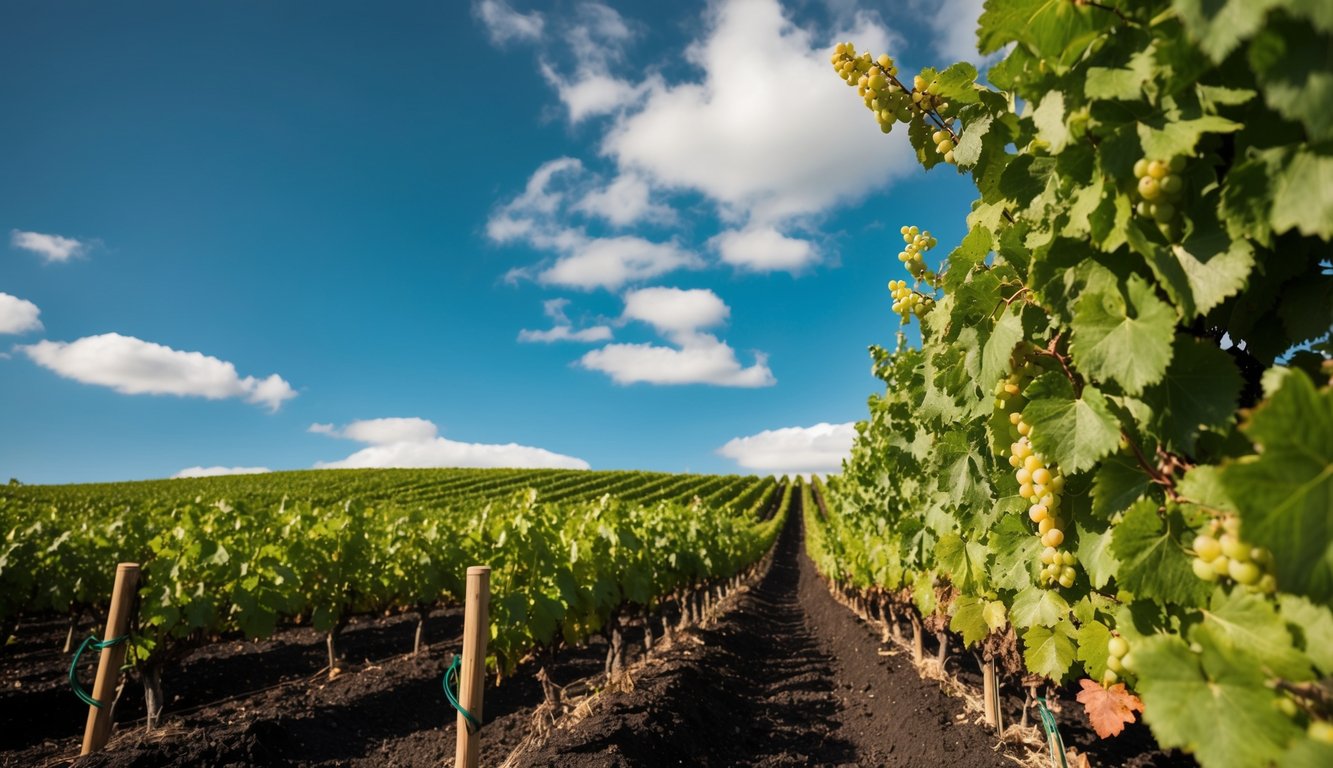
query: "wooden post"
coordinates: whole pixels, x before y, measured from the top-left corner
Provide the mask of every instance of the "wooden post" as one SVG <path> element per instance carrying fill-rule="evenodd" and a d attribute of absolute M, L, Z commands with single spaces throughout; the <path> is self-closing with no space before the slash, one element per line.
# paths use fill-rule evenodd
<path fill-rule="evenodd" d="M 102 649 L 92 695 L 94 699 L 102 703 L 102 707 L 90 707 L 82 745 L 81 756 L 103 749 L 110 735 L 111 725 L 110 705 L 115 693 L 122 663 L 126 654 L 127 645 L 122 642 Z M 136 563 L 120 563 L 117 567 L 106 628 L 102 639 L 105 641 L 124 636 L 128 630 L 134 598 L 140 573 L 140 566 Z"/>
<path fill-rule="evenodd" d="M 994 658 L 988 658 L 983 665 L 983 707 L 985 720 L 988 726 L 998 729 L 999 723 L 998 715 L 996 711 L 996 672 Z"/>
<path fill-rule="evenodd" d="M 489 566 L 472 566 L 467 570 L 462 667 L 458 698 L 461 705 L 479 722 L 483 722 L 483 694 L 487 642 L 489 635 Z M 456 717 L 457 731 L 455 768 L 478 768 L 480 737 L 460 712 Z"/>

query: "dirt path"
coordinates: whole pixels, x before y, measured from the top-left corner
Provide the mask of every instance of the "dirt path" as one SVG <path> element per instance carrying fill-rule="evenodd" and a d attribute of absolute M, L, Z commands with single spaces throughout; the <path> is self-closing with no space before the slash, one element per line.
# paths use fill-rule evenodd
<path fill-rule="evenodd" d="M 570 729 L 556 731 L 542 748 L 520 761 L 524 766 L 939 766 L 1013 766 L 1013 762 L 994 752 L 995 737 L 961 717 L 961 704 L 942 693 L 937 684 L 923 680 L 902 656 L 880 656 L 878 637 L 832 598 L 802 549 L 799 511 L 793 510 L 794 520 L 782 534 L 772 568 L 754 589 L 737 597 L 733 608 L 711 627 L 693 632 L 638 672 L 631 692 L 610 697 L 593 714 Z"/>

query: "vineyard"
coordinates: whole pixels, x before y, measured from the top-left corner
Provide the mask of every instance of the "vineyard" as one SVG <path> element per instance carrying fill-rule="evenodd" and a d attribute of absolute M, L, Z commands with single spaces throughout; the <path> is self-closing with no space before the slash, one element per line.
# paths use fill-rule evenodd
<path fill-rule="evenodd" d="M 861 101 L 883 133 L 902 131 L 923 169 L 968 176 L 977 189 L 960 242 L 944 244 L 919 222 L 892 222 L 899 265 L 885 298 L 897 339 L 869 351 L 884 392 L 873 394 L 841 473 L 822 478 L 506 469 L 325 470 L 116 484 L 0 487 L 0 761 L 5 765 L 441 765 L 456 740 L 446 671 L 461 645 L 464 574 L 471 564 L 491 567 L 483 765 L 1112 765 L 1233 767 L 1333 765 L 1333 29 L 1333 5 L 1300 0 L 1104 3 L 1076 0 L 988 0 L 978 31 L 985 69 L 966 63 L 902 74 L 893 56 L 842 42 L 831 48 L 829 86 Z M 80 681 L 92 674 L 79 642 L 106 624 L 116 562 L 142 564 L 125 638 L 128 680 L 110 705 L 121 728 L 107 751 L 76 760 Z"/>

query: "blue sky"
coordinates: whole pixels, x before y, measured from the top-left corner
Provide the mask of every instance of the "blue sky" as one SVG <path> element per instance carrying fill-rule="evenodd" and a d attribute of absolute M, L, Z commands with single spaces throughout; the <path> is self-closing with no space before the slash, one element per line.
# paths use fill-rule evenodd
<path fill-rule="evenodd" d="M 898 226 L 911 223 L 933 230 L 944 254 L 962 235 L 971 186 L 947 168 L 927 174 L 914 167 L 901 132 L 887 138 L 827 65 L 831 45 L 846 38 L 894 54 L 904 72 L 969 57 L 978 0 L 861 5 L 839 1 L 732 0 L 705 4 L 488 1 L 467 3 L 4 3 L 0 14 L 0 354 L 0 476 L 41 483 L 170 477 L 183 471 L 329 466 L 524 465 L 714 472 L 832 470 L 873 390 L 866 345 L 891 342 L 897 325 L 884 284 L 900 275 Z"/>

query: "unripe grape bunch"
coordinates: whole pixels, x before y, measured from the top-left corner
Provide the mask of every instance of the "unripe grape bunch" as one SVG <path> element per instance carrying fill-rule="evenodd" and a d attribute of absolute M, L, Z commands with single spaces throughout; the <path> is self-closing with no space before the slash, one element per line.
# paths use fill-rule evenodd
<path fill-rule="evenodd" d="M 1045 585 L 1057 584 L 1066 588 L 1072 587 L 1077 577 L 1077 559 L 1073 552 L 1063 549 L 1067 522 L 1060 516 L 1065 479 L 1056 466 L 1034 450 L 1031 440 L 1033 428 L 1023 420 L 1021 411 L 1026 402 L 1021 393 L 1024 387 L 1040 371 L 1034 362 L 1026 358 L 1029 352 L 1021 347 L 1014 359 L 1015 372 L 998 382 L 995 390 L 996 406 L 1008 412 L 1011 437 L 1015 439 L 1008 450 L 1008 462 L 1015 470 L 1015 478 L 1019 485 L 1019 495 L 1029 503 L 1027 512 L 1031 521 L 1037 524 L 1042 546 L 1040 580 Z"/>
<path fill-rule="evenodd" d="M 1102 678 L 1103 687 L 1108 687 L 1115 684 L 1125 672 L 1133 673 L 1133 660 L 1128 641 L 1120 635 L 1113 635 L 1108 642 L 1108 648 L 1107 669 Z"/>
<path fill-rule="evenodd" d="M 932 135 L 932 140 L 936 145 L 936 150 L 942 155 L 945 162 L 951 164 L 955 164 L 954 151 L 955 145 L 951 134 L 946 130 L 941 129 L 935 131 Z"/>
<path fill-rule="evenodd" d="M 1196 555 L 1192 562 L 1193 572 L 1201 579 L 1210 582 L 1228 579 L 1257 592 L 1272 594 L 1276 589 L 1276 582 L 1272 570 L 1272 554 L 1267 549 L 1255 547 L 1240 538 L 1240 519 L 1234 516 L 1228 516 L 1220 520 L 1213 520 L 1208 527 L 1193 539 L 1193 548 Z"/>
<path fill-rule="evenodd" d="M 927 231 L 923 231 L 915 226 L 905 226 L 899 229 L 905 243 L 904 250 L 898 254 L 898 260 L 902 262 L 912 276 L 919 280 L 927 278 L 929 274 L 922 257 L 923 253 L 932 249 L 937 245 L 937 240 Z"/>
<path fill-rule="evenodd" d="M 830 59 L 831 64 L 848 86 L 856 87 L 865 105 L 874 114 L 882 132 L 889 133 L 895 123 L 907 123 L 914 119 L 924 119 L 925 114 L 932 111 L 937 113 L 948 108 L 948 103 L 938 95 L 940 85 L 937 78 L 929 83 L 922 76 L 916 76 L 910 89 L 897 79 L 898 70 L 894 61 L 887 53 L 875 57 L 869 52 L 858 53 L 851 42 L 843 42 L 836 45 Z M 937 140 L 935 145 L 940 146 L 942 142 Z"/>
<path fill-rule="evenodd" d="M 1174 220 L 1177 212 L 1176 205 L 1183 193 L 1184 183 L 1180 174 L 1185 168 L 1186 163 L 1184 157 L 1176 156 L 1167 161 L 1140 158 L 1133 167 L 1134 174 L 1137 180 L 1137 193 L 1140 199 L 1135 209 L 1140 217 L 1149 218 L 1161 225 L 1167 225 Z"/>

